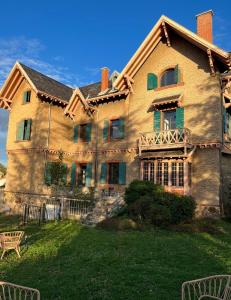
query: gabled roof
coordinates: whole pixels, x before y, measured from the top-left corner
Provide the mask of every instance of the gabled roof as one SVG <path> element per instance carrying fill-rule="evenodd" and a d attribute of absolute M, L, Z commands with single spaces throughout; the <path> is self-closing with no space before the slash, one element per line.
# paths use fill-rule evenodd
<path fill-rule="evenodd" d="M 36 88 L 39 92 L 43 92 L 46 94 L 48 94 L 68 102 L 73 92 L 73 89 L 68 86 L 61 83 L 37 71 L 21 63 L 19 63 L 33 83 Z"/>
<path fill-rule="evenodd" d="M 133 79 L 134 76 L 145 61 L 155 48 L 162 38 L 164 36 L 168 35 L 168 29 L 172 30 L 185 39 L 191 43 L 195 45 L 204 51 L 211 51 L 212 56 L 220 61 L 225 64 L 230 68 L 231 64 L 230 53 L 225 51 L 218 47 L 210 43 L 196 34 L 182 26 L 176 22 L 165 16 L 161 16 L 156 24 L 135 53 L 122 71 L 119 76 L 115 82 L 114 86 L 119 89 L 125 89 L 124 79 L 124 75 L 126 75 Z M 171 34 L 170 37 L 171 40 Z"/>

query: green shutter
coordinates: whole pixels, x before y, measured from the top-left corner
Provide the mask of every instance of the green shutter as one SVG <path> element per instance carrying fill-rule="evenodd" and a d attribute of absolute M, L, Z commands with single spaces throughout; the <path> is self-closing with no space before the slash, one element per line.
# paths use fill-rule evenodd
<path fill-rule="evenodd" d="M 179 67 L 177 64 L 174 70 L 174 80 L 176 84 L 180 82 L 180 74 Z"/>
<path fill-rule="evenodd" d="M 44 179 L 45 184 L 47 185 L 51 185 L 52 181 L 51 174 L 51 168 L 52 164 L 51 162 L 47 162 L 45 166 Z"/>
<path fill-rule="evenodd" d="M 126 163 L 122 162 L 120 163 L 119 164 L 119 184 L 124 185 L 126 184 Z"/>
<path fill-rule="evenodd" d="M 108 141 L 109 137 L 109 120 L 104 120 L 103 135 L 103 139 L 104 141 Z"/>
<path fill-rule="evenodd" d="M 155 131 L 159 131 L 161 127 L 160 124 L 161 126 L 161 115 L 160 111 L 154 111 L 154 129 Z"/>
<path fill-rule="evenodd" d="M 86 186 L 89 187 L 91 186 L 92 176 L 92 163 L 88 163 L 86 167 Z"/>
<path fill-rule="evenodd" d="M 86 141 L 89 142 L 91 141 L 91 136 L 92 124 L 90 123 L 86 125 Z"/>
<path fill-rule="evenodd" d="M 31 132 L 32 120 L 30 119 L 25 121 L 27 121 L 27 124 L 25 128 L 25 135 L 24 139 L 26 140 L 30 140 L 31 134 Z"/>
<path fill-rule="evenodd" d="M 18 141 L 22 141 L 24 136 L 24 121 L 21 121 L 21 122 L 17 124 L 16 135 L 16 140 Z"/>
<path fill-rule="evenodd" d="M 125 123 L 124 125 L 125 121 L 122 117 L 119 121 L 119 128 L 120 138 L 124 138 L 125 134 Z"/>
<path fill-rule="evenodd" d="M 100 183 L 104 184 L 107 183 L 107 163 L 102 163 L 101 166 L 100 182 Z"/>
<path fill-rule="evenodd" d="M 184 128 L 184 108 L 177 108 L 176 111 L 176 128 Z"/>
<path fill-rule="evenodd" d="M 62 181 L 66 186 L 67 180 L 67 172 L 68 168 L 67 170 L 67 164 L 65 163 L 63 163 L 62 166 L 64 172 L 62 180 Z"/>
<path fill-rule="evenodd" d="M 72 163 L 71 170 L 71 185 L 73 188 L 76 184 L 76 167 L 77 167 L 76 163 Z"/>
<path fill-rule="evenodd" d="M 74 143 L 77 143 L 78 141 L 78 135 L 79 129 L 79 125 L 76 125 L 74 128 L 74 133 L 73 137 Z"/>
<path fill-rule="evenodd" d="M 27 102 L 27 91 L 24 91 L 23 96 L 23 104 L 26 104 Z"/>
<path fill-rule="evenodd" d="M 158 84 L 158 79 L 156 75 L 152 73 L 148 73 L 147 78 L 147 90 L 152 90 L 156 88 L 157 88 Z"/>

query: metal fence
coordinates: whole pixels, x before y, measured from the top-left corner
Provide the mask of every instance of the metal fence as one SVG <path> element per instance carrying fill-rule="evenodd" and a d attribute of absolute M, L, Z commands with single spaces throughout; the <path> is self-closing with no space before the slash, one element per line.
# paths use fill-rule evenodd
<path fill-rule="evenodd" d="M 22 213 L 23 225 L 34 221 L 40 224 L 47 221 L 52 220 L 58 220 L 67 218 L 72 217 L 79 217 L 86 216 L 93 208 L 93 202 L 89 200 L 76 199 L 64 198 L 49 198 L 40 205 L 36 205 L 27 203 L 24 203 Z"/>

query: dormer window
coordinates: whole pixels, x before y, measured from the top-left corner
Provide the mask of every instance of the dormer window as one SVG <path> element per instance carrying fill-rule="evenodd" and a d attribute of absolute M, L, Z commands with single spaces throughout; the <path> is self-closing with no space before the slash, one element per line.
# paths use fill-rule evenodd
<path fill-rule="evenodd" d="M 179 72 L 178 65 L 174 68 L 170 68 L 166 70 L 165 70 L 160 79 L 160 86 L 162 87 L 177 84 L 179 81 Z"/>
<path fill-rule="evenodd" d="M 23 104 L 30 103 L 31 97 L 31 91 L 29 90 L 30 91 L 25 91 L 23 94 Z"/>

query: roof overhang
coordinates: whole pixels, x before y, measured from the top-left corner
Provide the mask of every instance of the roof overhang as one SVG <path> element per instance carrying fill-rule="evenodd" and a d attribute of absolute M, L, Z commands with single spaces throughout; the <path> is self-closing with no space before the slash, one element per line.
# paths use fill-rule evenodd
<path fill-rule="evenodd" d="M 177 23 L 169 18 L 165 16 L 161 16 L 161 17 L 148 35 L 135 53 L 125 67 L 115 82 L 114 85 L 117 89 L 122 90 L 126 87 L 124 76 L 126 75 L 133 78 L 139 69 L 161 40 L 164 36 L 167 40 L 167 43 L 170 47 L 170 41 L 168 33 L 169 28 L 175 32 L 191 43 L 198 47 L 204 51 L 209 55 L 211 55 L 227 66 L 228 69 L 231 69 L 231 63 L 230 54 L 205 40 L 196 34 Z"/>
<path fill-rule="evenodd" d="M 165 96 L 154 99 L 149 109 L 149 111 L 161 110 L 162 111 L 176 108 L 182 106 L 182 99 L 183 95 L 181 94 L 175 94 L 177 95 L 173 95 Z"/>
<path fill-rule="evenodd" d="M 22 67 L 19 62 L 16 62 L 9 74 L 0 91 L 0 108 L 10 110 L 13 99 L 14 96 L 24 79 L 28 82 L 31 88 L 42 101 L 46 101 L 50 102 L 55 103 L 64 107 L 68 105 L 68 102 L 64 100 L 46 93 L 42 91 L 38 90 L 30 78 Z"/>

